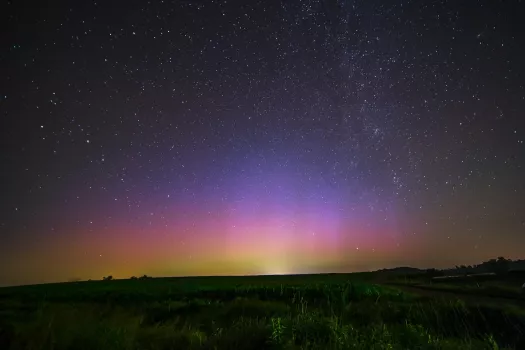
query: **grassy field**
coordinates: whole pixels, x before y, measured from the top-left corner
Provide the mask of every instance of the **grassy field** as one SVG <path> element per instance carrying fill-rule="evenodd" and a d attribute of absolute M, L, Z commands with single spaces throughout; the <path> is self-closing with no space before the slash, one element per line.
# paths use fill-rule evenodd
<path fill-rule="evenodd" d="M 505 349 L 525 349 L 525 311 L 519 303 L 497 304 L 486 304 L 465 298 L 460 299 L 407 291 L 398 288 L 374 284 L 378 274 L 360 274 L 241 277 L 159 278 L 152 279 L 79 282 L 4 288 L 0 288 L 0 349 L 234 349 Z"/>

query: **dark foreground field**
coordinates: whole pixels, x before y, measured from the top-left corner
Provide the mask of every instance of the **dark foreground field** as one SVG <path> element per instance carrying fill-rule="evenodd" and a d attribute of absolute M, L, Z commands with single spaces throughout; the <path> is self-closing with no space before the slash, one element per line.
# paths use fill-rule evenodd
<path fill-rule="evenodd" d="M 322 275 L 243 277 L 166 278 L 139 280 L 96 281 L 4 288 L 0 289 L 0 349 L 202 349 L 477 349 L 525 349 L 525 312 L 518 299 L 504 302 L 489 303 L 463 295 L 459 298 L 439 294 L 417 293 L 416 287 L 412 290 L 373 284 L 369 274 L 353 274 L 349 275 Z"/>

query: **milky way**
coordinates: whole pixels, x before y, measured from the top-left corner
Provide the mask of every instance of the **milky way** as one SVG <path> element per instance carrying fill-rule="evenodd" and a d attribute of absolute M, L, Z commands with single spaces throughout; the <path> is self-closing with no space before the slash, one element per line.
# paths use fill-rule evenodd
<path fill-rule="evenodd" d="M 118 278 L 134 276 L 347 272 L 397 266 L 440 267 L 476 263 L 499 255 L 517 259 L 525 250 L 525 49 L 521 2 L 479 1 L 475 6 L 454 1 L 285 1 L 241 1 L 63 2 L 52 7 L 24 6 L 23 1 L 11 1 L 1 13 L 7 36 L 1 40 L 0 77 L 1 146 L 0 285 L 95 278 L 110 274 Z"/>

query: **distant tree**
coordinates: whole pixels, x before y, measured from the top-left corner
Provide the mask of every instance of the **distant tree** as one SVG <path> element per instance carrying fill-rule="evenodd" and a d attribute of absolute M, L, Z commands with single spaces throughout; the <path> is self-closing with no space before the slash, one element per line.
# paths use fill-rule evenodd
<path fill-rule="evenodd" d="M 486 270 L 488 270 L 488 272 L 492 272 L 498 274 L 503 274 L 507 273 L 510 269 L 511 264 L 513 260 L 508 260 L 503 257 L 499 257 L 496 259 L 491 259 L 488 261 L 483 263 L 482 265 L 486 266 Z"/>
<path fill-rule="evenodd" d="M 149 279 L 150 277 L 146 275 L 141 276 L 139 279 L 144 280 L 145 279 Z"/>
<path fill-rule="evenodd" d="M 499 274 L 507 273 L 510 269 L 512 262 L 513 261 L 509 259 L 505 259 L 504 257 L 498 257 L 497 262 L 497 272 L 495 273 L 501 273 Z"/>
<path fill-rule="evenodd" d="M 133 276 L 129 279 L 133 280 L 137 280 L 137 277 L 135 276 Z"/>
<path fill-rule="evenodd" d="M 104 282 L 105 281 L 109 281 L 113 280 L 113 277 L 110 275 L 106 277 L 103 277 Z"/>
<path fill-rule="evenodd" d="M 426 275 L 431 278 L 436 277 L 443 276 L 443 272 L 434 268 L 430 268 L 426 270 Z"/>

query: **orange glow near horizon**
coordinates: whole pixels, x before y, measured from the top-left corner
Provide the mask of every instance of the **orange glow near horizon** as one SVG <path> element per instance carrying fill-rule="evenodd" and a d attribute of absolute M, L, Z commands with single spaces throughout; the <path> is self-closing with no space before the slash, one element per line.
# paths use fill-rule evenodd
<path fill-rule="evenodd" d="M 5 257 L 3 262 L 10 266 L 9 275 L 3 278 L 10 285 L 74 280 L 100 279 L 104 276 L 111 275 L 115 278 L 126 278 L 145 274 L 153 276 L 243 275 L 285 274 L 366 271 L 389 267 L 412 265 L 411 261 L 419 261 L 419 267 L 436 266 L 436 256 L 420 250 L 422 243 L 417 241 L 417 237 L 411 237 L 413 242 L 397 239 L 395 234 L 382 234 L 362 231 L 362 228 L 354 228 L 356 234 L 344 236 L 337 232 L 313 232 L 301 235 L 306 230 L 303 226 L 298 232 L 270 225 L 255 224 L 228 228 L 227 232 L 221 232 L 219 227 L 213 234 L 206 234 L 211 229 L 207 222 L 181 237 L 172 229 L 158 228 L 147 231 L 123 225 L 119 228 L 108 228 L 100 232 L 85 230 L 69 234 L 66 230 L 50 239 L 25 243 L 17 256 Z M 488 248 L 478 250 L 480 258 L 493 258 Z M 202 226 L 208 231 L 199 231 Z M 451 259 L 449 267 L 456 261 Z M 347 239 L 352 236 L 360 239 Z M 458 251 L 450 250 L 452 255 Z M 520 256 L 516 249 L 515 256 Z M 332 240 L 325 239 L 332 236 Z"/>

